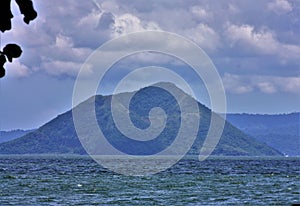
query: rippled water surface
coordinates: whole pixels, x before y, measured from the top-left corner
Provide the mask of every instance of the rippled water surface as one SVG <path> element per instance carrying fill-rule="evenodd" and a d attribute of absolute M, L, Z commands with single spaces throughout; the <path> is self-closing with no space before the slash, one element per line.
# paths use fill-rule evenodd
<path fill-rule="evenodd" d="M 0 205 L 146 205 L 245 205 L 263 205 L 267 204 L 280 205 L 290 205 L 294 203 L 300 203 L 300 158 L 212 158 L 203 162 L 190 158 L 181 161 L 171 168 L 161 173 L 149 176 L 140 176 L 136 177 L 119 175 L 104 169 L 88 157 L 40 156 L 0 156 Z"/>

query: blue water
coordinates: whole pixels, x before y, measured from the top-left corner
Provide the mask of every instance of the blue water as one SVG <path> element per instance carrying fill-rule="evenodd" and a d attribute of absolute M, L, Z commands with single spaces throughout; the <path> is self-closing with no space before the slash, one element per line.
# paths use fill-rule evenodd
<path fill-rule="evenodd" d="M 196 159 L 186 159 L 181 161 L 168 170 L 154 175 L 134 177 L 116 174 L 100 166 L 89 157 L 71 156 L 0 156 L 0 205 L 130 205 L 258 205 L 290 205 L 294 203 L 300 203 L 300 158 L 212 158 L 201 163 Z"/>

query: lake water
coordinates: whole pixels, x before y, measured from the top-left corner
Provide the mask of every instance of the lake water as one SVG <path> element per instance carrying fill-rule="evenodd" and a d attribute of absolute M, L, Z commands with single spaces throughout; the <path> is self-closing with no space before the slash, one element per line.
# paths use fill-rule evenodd
<path fill-rule="evenodd" d="M 68 156 L 0 156 L 0 205 L 130 205 L 251 205 L 288 205 L 300 203 L 300 158 L 212 158 L 201 162 L 192 158 L 183 160 L 164 172 L 148 176 L 127 176 L 116 174 L 105 169 L 88 157 Z"/>

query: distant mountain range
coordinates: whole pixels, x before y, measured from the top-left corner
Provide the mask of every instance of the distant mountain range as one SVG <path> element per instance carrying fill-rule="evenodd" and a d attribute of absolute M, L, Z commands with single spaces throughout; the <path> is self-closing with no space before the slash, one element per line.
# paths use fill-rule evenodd
<path fill-rule="evenodd" d="M 231 114 L 227 115 L 227 120 L 245 133 L 249 135 L 259 141 L 263 142 L 272 147 L 278 150 L 286 155 L 293 156 L 300 156 L 300 113 L 298 112 L 288 114 L 267 115 L 255 114 Z"/>
<path fill-rule="evenodd" d="M 181 119 L 180 110 L 174 98 L 164 90 L 154 85 L 142 89 L 136 92 L 134 97 L 134 101 L 131 101 L 129 114 L 132 122 L 139 128 L 147 128 L 150 123 L 148 115 L 151 108 L 159 106 L 164 109 L 167 116 L 166 126 L 159 136 L 153 140 L 147 142 L 135 141 L 124 136 L 117 128 L 113 120 L 110 104 L 111 105 L 112 96 L 104 96 L 98 95 L 87 100 L 82 103 L 75 108 L 82 112 L 82 121 L 87 128 L 90 124 L 89 119 L 91 118 L 86 111 L 94 103 L 98 124 L 106 138 L 114 147 L 127 154 L 143 155 L 152 154 L 161 151 L 172 143 L 177 134 Z M 41 154 L 45 153 L 66 154 L 86 154 L 77 136 L 74 126 L 71 109 L 50 121 L 38 129 L 27 134 L 19 138 L 6 142 L 0 144 L 0 154 Z M 243 156 L 262 156 L 283 155 L 279 151 L 250 137 L 226 121 L 223 133 L 219 143 L 213 153 L 214 155 Z M 193 155 L 198 155 L 209 128 L 212 112 L 202 104 L 197 102 L 200 112 L 201 119 L 197 137 L 188 154 Z M 183 101 L 196 101 L 174 85 L 169 83 L 159 83 L 170 88 L 177 91 Z M 125 107 L 121 102 L 117 106 L 121 108 Z M 93 135 L 91 130 L 91 135 L 87 129 L 86 136 Z M 122 93 L 123 97 L 132 93 Z"/>
<path fill-rule="evenodd" d="M 16 129 L 18 130 L 4 131 L 0 131 L 0 143 L 7 142 L 14 139 L 21 137 L 35 130 L 24 130 Z"/>

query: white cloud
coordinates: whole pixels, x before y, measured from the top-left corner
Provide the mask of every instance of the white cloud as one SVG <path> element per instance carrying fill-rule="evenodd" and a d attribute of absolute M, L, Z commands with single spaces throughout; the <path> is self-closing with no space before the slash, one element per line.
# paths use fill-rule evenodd
<path fill-rule="evenodd" d="M 9 35 L 3 35 L 4 39 L 4 41 L 16 42 L 20 42 L 23 46 L 30 47 L 37 47 L 44 46 L 47 41 L 48 44 L 53 42 L 55 40 L 54 39 L 49 32 L 48 34 L 43 25 L 46 22 L 42 20 L 38 23 L 35 22 L 30 25 L 30 27 L 25 25 L 19 19 L 17 20 L 16 21 L 16 25 L 12 25 L 15 27 L 10 31 L 9 30 Z"/>
<path fill-rule="evenodd" d="M 64 36 L 60 34 L 56 36 L 56 41 L 55 45 L 59 48 L 71 48 L 73 45 L 72 39 L 70 37 Z"/>
<path fill-rule="evenodd" d="M 225 73 L 223 79 L 224 86 L 227 92 L 234 93 L 238 94 L 247 93 L 257 90 L 263 93 L 270 94 L 280 92 L 292 93 L 295 94 L 300 95 L 300 77 L 288 77 L 266 76 L 262 76 L 254 75 L 250 76 Z"/>
<path fill-rule="evenodd" d="M 91 30 L 95 29 L 102 14 L 99 10 L 97 10 L 93 9 L 92 11 L 82 18 L 80 20 L 77 25 L 78 27 L 82 27 L 82 26 L 89 29 L 90 30 Z"/>
<path fill-rule="evenodd" d="M 219 36 L 212 28 L 205 24 L 200 23 L 197 27 L 189 29 L 184 32 L 186 37 L 188 37 L 194 41 L 198 44 L 205 49 L 214 50 L 218 47 L 220 43 L 219 40 Z"/>
<path fill-rule="evenodd" d="M 249 25 L 245 24 L 240 26 L 228 23 L 226 27 L 227 27 L 226 31 L 226 35 L 230 42 L 232 47 L 236 46 L 244 49 L 244 51 L 252 51 L 253 54 L 258 52 L 262 54 L 272 55 L 276 55 L 282 58 L 287 59 L 294 59 L 299 60 L 300 52 L 300 45 L 294 45 L 283 43 L 277 40 L 276 36 L 273 32 L 266 28 L 256 31 L 254 26 Z"/>
<path fill-rule="evenodd" d="M 275 82 L 276 80 L 277 85 L 282 91 L 286 92 L 295 93 L 295 94 L 300 95 L 300 77 L 283 78 L 279 78 L 281 77 L 274 79 Z"/>
<path fill-rule="evenodd" d="M 7 63 L 5 64 L 6 74 L 9 77 L 17 77 L 15 78 L 27 77 L 30 73 L 30 71 L 28 67 L 20 63 L 19 60 L 15 59 L 17 60 L 14 59 L 13 63 Z"/>
<path fill-rule="evenodd" d="M 120 16 L 116 16 L 115 19 L 115 23 L 113 26 L 113 35 L 111 36 L 115 37 L 126 34 L 134 32 L 149 30 L 160 30 L 159 26 L 154 22 L 145 22 L 141 21 L 138 17 L 133 15 L 129 13 L 127 13 Z"/>
<path fill-rule="evenodd" d="M 83 63 L 84 61 L 92 51 L 91 49 L 82 47 L 78 47 L 74 46 L 73 40 L 72 37 L 66 36 L 59 34 L 56 37 L 56 41 L 54 45 L 50 45 L 46 48 L 42 49 L 43 53 L 40 55 L 44 58 L 42 59 L 51 60 L 56 60 L 60 59 L 65 60 L 70 60 Z"/>
<path fill-rule="evenodd" d="M 234 75 L 226 73 L 225 74 L 223 77 L 223 83 L 225 88 L 227 92 L 238 94 L 247 93 L 253 91 L 253 87 L 247 83 L 243 82 L 239 76 L 238 75 Z"/>
<path fill-rule="evenodd" d="M 254 48 L 255 49 L 263 53 L 270 54 L 277 50 L 278 44 L 275 40 L 272 33 L 268 31 L 264 30 L 263 30 L 256 32 L 254 26 L 248 25 L 242 25 L 240 26 L 232 24 L 228 24 L 227 31 L 227 38 L 231 41 L 232 45 L 233 46 L 238 43 L 243 43 Z"/>
<path fill-rule="evenodd" d="M 271 82 L 259 82 L 258 84 L 257 82 L 257 87 L 264 93 L 271 93 L 269 94 L 277 92 L 277 89 L 276 89 L 274 84 Z"/>
<path fill-rule="evenodd" d="M 190 8 L 191 13 L 195 16 L 201 20 L 206 20 L 211 18 L 211 14 L 202 7 L 198 6 L 194 6 Z"/>
<path fill-rule="evenodd" d="M 289 12 L 293 10 L 293 8 L 291 4 L 290 4 L 288 0 L 275 0 L 277 1 L 273 1 L 269 3 L 268 4 L 268 9 L 272 10 L 273 11 L 280 14 Z"/>
<path fill-rule="evenodd" d="M 266 0 L 258 1 L 246 0 L 240 1 L 236 0 L 216 1 L 149 0 L 145 1 L 103 0 L 97 0 L 99 7 L 93 1 L 57 0 L 46 1 L 42 0 L 34 0 L 33 2 L 38 12 L 38 18 L 29 25 L 24 24 L 23 18 L 15 4 L 12 0 L 14 18 L 12 30 L 1 35 L 2 47 L 7 43 L 15 42 L 22 47 L 23 55 L 12 64 L 6 63 L 9 90 L 2 91 L 2 95 L 7 96 L 3 111 L 9 111 L 2 116 L 9 127 L 16 127 L 16 118 L 9 118 L 20 115 L 19 111 L 9 108 L 13 107 L 28 108 L 29 114 L 17 119 L 26 123 L 26 128 L 38 125 L 47 121 L 59 111 L 65 111 L 70 105 L 66 104 L 71 98 L 74 80 L 82 64 L 93 50 L 112 38 L 125 33 L 150 29 L 158 29 L 176 33 L 193 40 L 208 52 L 220 72 L 225 73 L 223 79 L 227 92 L 242 94 L 252 94 L 247 97 L 256 99 L 266 93 L 267 98 L 265 104 L 259 105 L 252 104 L 253 101 L 244 101 L 246 105 L 235 105 L 234 110 L 242 112 L 255 111 L 260 107 L 262 112 L 268 111 L 277 112 L 297 110 L 299 106 L 293 96 L 299 97 L 300 86 L 299 73 L 300 57 L 299 0 Z M 152 61 L 158 62 L 156 55 L 141 54 L 137 59 L 150 66 Z M 150 77 L 141 75 L 128 84 L 144 83 L 149 81 Z M 190 74 L 186 74 L 186 80 L 195 85 L 200 84 Z M 108 84 L 112 85 L 119 78 L 118 74 L 112 76 Z M 41 117 L 42 112 L 53 110 L 52 114 Z M 274 100 L 279 102 L 278 107 L 270 107 Z M 21 94 L 26 101 L 15 101 Z M 229 95 L 234 97 L 229 101 L 238 101 L 239 96 Z M 272 94 L 278 94 L 276 99 L 267 97 Z M 27 77 L 26 81 L 19 81 L 18 77 Z M 170 63 L 168 57 L 159 61 Z M 94 68 L 90 68 L 86 74 L 92 74 Z M 237 73 L 241 75 L 230 74 L 224 72 Z M 17 124 L 24 128 L 24 123 Z M 269 76 L 259 76 L 260 73 Z M 63 78 L 67 76 L 72 78 Z"/>
<path fill-rule="evenodd" d="M 98 6 L 91 1 L 81 2 L 70 0 L 45 2 L 41 0 L 37 0 L 33 3 L 38 7 L 39 17 L 28 26 L 24 24 L 18 10 L 15 11 L 14 28 L 8 35 L 3 35 L 4 42 L 12 41 L 20 43 L 24 51 L 24 58 L 19 61 L 24 65 L 36 68 L 52 61 L 65 62 L 83 63 L 92 51 L 108 40 L 132 32 L 150 30 L 164 30 L 180 34 L 192 40 L 210 54 L 226 57 L 231 54 L 256 56 L 267 55 L 278 57 L 278 61 L 284 62 L 288 65 L 298 63 L 300 54 L 300 45 L 295 40 L 298 32 L 283 31 L 282 25 L 272 25 L 272 16 L 279 16 L 272 12 L 275 8 L 295 12 L 297 7 L 293 8 L 291 3 L 285 0 L 278 0 L 271 2 L 261 2 L 254 4 L 249 1 L 242 2 L 230 0 L 220 3 L 209 1 L 202 3 L 196 2 L 164 1 L 160 3 L 150 0 L 146 3 L 137 1 L 126 2 L 115 0 L 97 0 Z M 266 13 L 264 21 L 256 20 Z M 252 7 L 248 12 L 242 12 L 248 7 Z M 267 6 L 270 10 L 261 11 Z M 280 31 L 286 33 L 282 37 Z M 38 70 L 46 70 L 44 67 Z M 64 73 L 60 69 L 59 74 Z M 67 70 L 65 74 L 70 74 Z M 225 30 L 222 26 L 226 25 Z"/>

